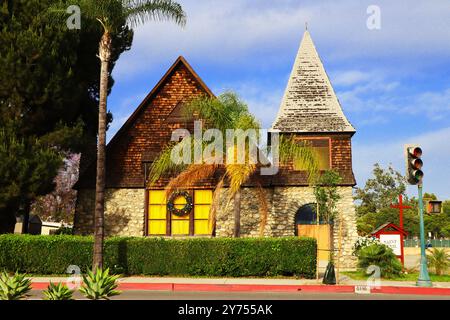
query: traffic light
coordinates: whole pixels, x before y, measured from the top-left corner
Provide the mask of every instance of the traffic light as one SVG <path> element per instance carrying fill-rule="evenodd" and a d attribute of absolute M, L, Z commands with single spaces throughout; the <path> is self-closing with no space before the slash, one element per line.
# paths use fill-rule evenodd
<path fill-rule="evenodd" d="M 414 185 L 419 184 L 422 180 L 424 174 L 422 173 L 423 162 L 421 159 L 422 154 L 422 150 L 419 146 L 415 145 L 408 145 L 405 147 L 406 159 L 406 178 L 409 184 Z"/>

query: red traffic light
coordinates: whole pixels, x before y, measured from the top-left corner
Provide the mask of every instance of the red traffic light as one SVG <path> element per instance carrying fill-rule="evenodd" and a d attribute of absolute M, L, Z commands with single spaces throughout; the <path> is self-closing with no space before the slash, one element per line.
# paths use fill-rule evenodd
<path fill-rule="evenodd" d="M 409 153 L 415 158 L 420 158 L 422 155 L 422 149 L 419 147 L 413 147 L 408 149 Z"/>

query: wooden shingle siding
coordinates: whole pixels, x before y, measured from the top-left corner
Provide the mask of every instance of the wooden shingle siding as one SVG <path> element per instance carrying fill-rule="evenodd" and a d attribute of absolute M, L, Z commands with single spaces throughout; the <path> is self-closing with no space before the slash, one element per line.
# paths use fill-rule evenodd
<path fill-rule="evenodd" d="M 332 168 L 338 170 L 352 170 L 352 164 L 351 141 L 351 137 L 343 135 L 332 136 L 331 143 L 331 152 Z"/>
<path fill-rule="evenodd" d="M 172 131 L 178 128 L 184 128 L 193 131 L 193 121 L 186 122 L 178 117 L 175 121 L 167 121 L 175 107 L 182 103 L 200 95 L 213 95 L 203 82 L 187 63 L 184 58 L 180 57 L 157 85 L 108 144 L 106 156 L 106 169 L 107 175 L 106 188 L 142 188 L 144 184 L 143 160 L 150 161 L 149 156 L 153 157 L 159 153 L 170 140 Z M 93 160 L 90 167 L 80 178 L 76 188 L 87 188 L 95 185 L 95 163 Z"/>

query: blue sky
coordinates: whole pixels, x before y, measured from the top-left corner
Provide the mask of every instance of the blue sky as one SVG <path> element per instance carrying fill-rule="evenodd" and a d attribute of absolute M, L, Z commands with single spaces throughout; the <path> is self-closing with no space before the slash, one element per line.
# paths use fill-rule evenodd
<path fill-rule="evenodd" d="M 358 185 L 363 186 L 376 161 L 386 167 L 390 162 L 399 172 L 404 172 L 403 147 L 404 143 L 420 143 L 424 151 L 424 190 L 436 193 L 441 199 L 450 199 L 450 2 L 446 0 L 422 1 L 343 0 L 339 1 L 243 0 L 180 0 L 188 16 L 188 22 L 184 30 L 167 22 L 152 22 L 136 29 L 132 49 L 122 55 L 113 72 L 115 82 L 107 107 L 113 112 L 114 120 L 108 133 L 110 139 L 180 54 L 184 56 L 216 95 L 228 90 L 236 91 L 248 104 L 250 109 L 267 129 L 275 118 L 307 21 L 309 30 L 346 115 L 357 130 L 353 140 L 353 165 Z M 377 30 L 368 30 L 366 22 L 370 15 L 366 12 L 369 5 L 376 5 L 380 8 L 381 28 Z M 409 194 L 414 195 L 416 190 L 409 188 Z"/>

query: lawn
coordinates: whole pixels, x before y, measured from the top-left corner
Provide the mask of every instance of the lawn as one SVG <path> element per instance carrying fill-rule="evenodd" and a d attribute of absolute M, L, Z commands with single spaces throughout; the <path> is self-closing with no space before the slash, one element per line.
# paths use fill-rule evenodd
<path fill-rule="evenodd" d="M 343 272 L 343 275 L 344 274 L 355 280 L 367 280 L 367 278 L 371 275 L 368 275 L 361 271 L 351 271 L 347 272 Z M 406 274 L 402 275 L 404 276 L 388 279 L 384 279 L 382 280 L 401 281 L 417 281 L 419 274 L 417 273 L 410 273 Z M 430 278 L 432 282 L 450 282 L 450 276 L 449 274 L 443 275 L 437 275 L 430 273 Z"/>

